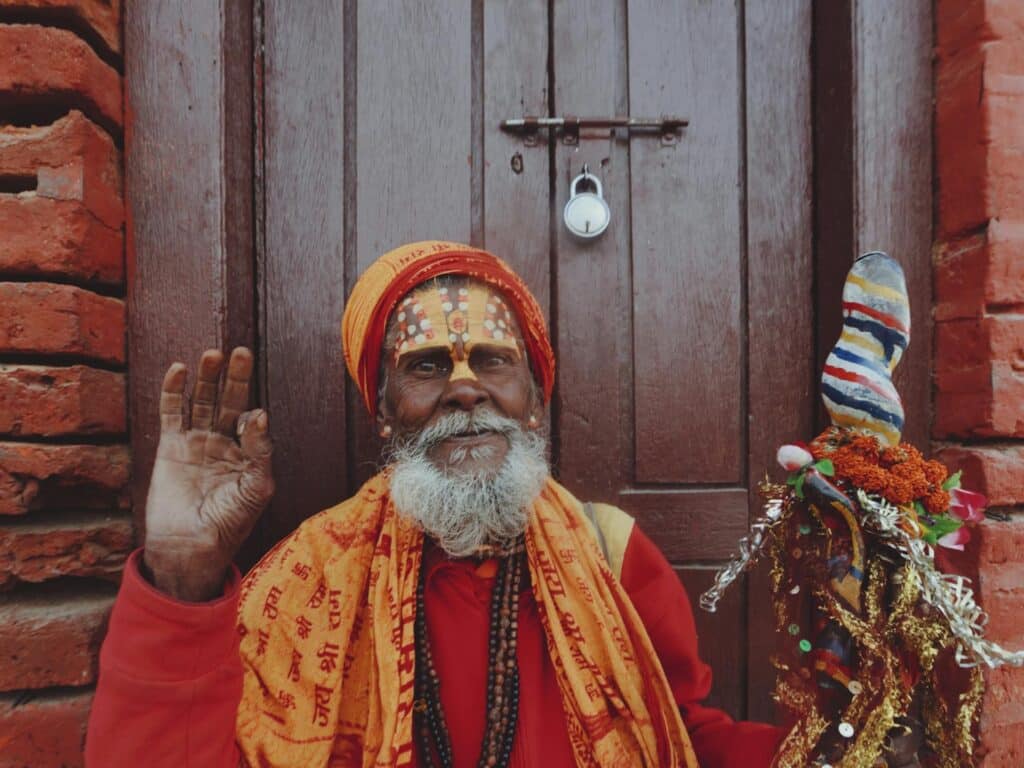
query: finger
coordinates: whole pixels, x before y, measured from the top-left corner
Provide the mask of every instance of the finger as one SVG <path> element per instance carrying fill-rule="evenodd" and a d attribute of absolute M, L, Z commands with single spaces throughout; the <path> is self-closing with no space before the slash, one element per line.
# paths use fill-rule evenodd
<path fill-rule="evenodd" d="M 212 425 L 221 370 L 223 365 L 223 354 L 218 350 L 210 349 L 203 353 L 200 360 L 198 374 L 192 398 L 191 419 L 191 430 L 209 430 Z"/>
<path fill-rule="evenodd" d="M 272 452 L 272 445 L 269 435 L 269 422 L 267 413 L 262 408 L 242 413 L 238 420 L 237 431 L 243 455 L 247 458 L 261 461 L 266 460 L 269 465 L 269 458 Z"/>
<path fill-rule="evenodd" d="M 266 412 L 260 409 L 243 413 L 238 419 L 238 434 L 242 452 L 249 460 L 245 469 L 239 479 L 239 489 L 245 502 L 255 509 L 262 509 L 269 501 L 274 491 L 274 483 L 271 470 L 271 442 L 269 436 L 269 424 Z"/>
<path fill-rule="evenodd" d="M 181 431 L 184 424 L 184 393 L 187 376 L 187 367 L 182 362 L 175 362 L 168 368 L 163 380 L 159 404 L 161 431 Z"/>
<path fill-rule="evenodd" d="M 253 356 L 251 351 L 244 347 L 237 347 L 232 351 L 227 365 L 225 378 L 220 395 L 215 422 L 215 427 L 218 432 L 230 436 L 234 435 L 237 418 L 248 405 L 251 375 L 253 370 Z"/>

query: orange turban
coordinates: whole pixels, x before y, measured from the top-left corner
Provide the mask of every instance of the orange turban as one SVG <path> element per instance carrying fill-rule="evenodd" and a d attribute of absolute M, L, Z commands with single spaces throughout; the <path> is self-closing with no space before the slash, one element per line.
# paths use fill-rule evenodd
<path fill-rule="evenodd" d="M 433 241 L 424 241 L 404 245 L 381 256 L 360 276 L 347 302 L 341 328 L 345 361 L 350 374 L 358 386 L 371 415 L 376 412 L 378 381 L 382 343 L 390 314 L 401 298 L 418 285 L 434 277 L 449 274 L 465 275 L 482 281 L 501 291 L 515 312 L 524 336 L 524 342 L 533 373 L 542 388 L 545 401 L 549 401 L 554 382 L 555 360 L 541 308 L 522 280 L 500 259 L 486 251 L 461 244 Z"/>

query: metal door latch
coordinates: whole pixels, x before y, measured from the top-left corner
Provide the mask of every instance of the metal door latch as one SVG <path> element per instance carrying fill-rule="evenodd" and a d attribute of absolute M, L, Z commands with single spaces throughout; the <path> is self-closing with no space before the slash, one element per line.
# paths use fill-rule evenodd
<path fill-rule="evenodd" d="M 544 127 L 561 134 L 563 143 L 570 145 L 579 144 L 581 130 L 595 129 L 607 129 L 602 138 L 610 135 L 613 129 L 622 128 L 630 132 L 645 132 L 661 136 L 663 143 L 674 143 L 681 132 L 689 123 L 688 119 L 674 116 L 667 116 L 659 118 L 637 118 L 625 116 L 609 117 L 578 117 L 574 116 L 554 117 L 527 116 L 520 118 L 503 120 L 500 124 L 502 130 L 522 134 L 527 145 L 536 144 L 538 131 Z"/>

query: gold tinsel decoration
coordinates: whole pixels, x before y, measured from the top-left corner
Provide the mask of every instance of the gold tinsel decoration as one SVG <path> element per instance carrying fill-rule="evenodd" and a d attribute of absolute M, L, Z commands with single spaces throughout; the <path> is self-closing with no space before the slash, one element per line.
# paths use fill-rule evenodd
<path fill-rule="evenodd" d="M 770 583 L 777 629 L 784 634 L 792 626 L 806 626 L 807 600 L 848 634 L 856 655 L 859 689 L 843 707 L 826 707 L 815 675 L 806 657 L 773 658 L 778 674 L 775 699 L 798 718 L 780 746 L 774 765 L 778 768 L 805 768 L 827 763 L 835 768 L 866 768 L 882 764 L 887 741 L 909 714 L 916 695 L 920 698 L 925 764 L 943 768 L 961 768 L 971 764 L 976 724 L 984 685 L 979 669 L 968 669 L 969 685 L 950 705 L 941 695 L 939 661 L 948 657 L 955 640 L 942 613 L 922 603 L 922 576 L 911 562 L 873 542 L 863 589 L 863 616 L 853 612 L 830 591 L 825 557 L 830 532 L 816 516 L 783 487 L 766 484 L 761 488 L 774 503 L 775 514 L 761 518 L 767 522 L 763 547 L 771 561 Z M 904 678 L 906 658 L 912 658 L 918 672 L 916 685 Z M 853 730 L 850 738 L 835 734 L 838 723 L 848 724 Z"/>

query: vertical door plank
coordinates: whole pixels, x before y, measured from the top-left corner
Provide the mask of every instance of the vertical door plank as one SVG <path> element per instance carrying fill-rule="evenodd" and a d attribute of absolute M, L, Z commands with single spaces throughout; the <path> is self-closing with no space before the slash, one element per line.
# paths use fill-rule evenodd
<path fill-rule="evenodd" d="M 699 609 L 696 598 L 713 585 L 715 571 L 705 568 L 677 568 L 677 572 L 690 597 L 697 629 L 698 646 L 701 659 L 713 668 L 712 689 L 704 704 L 723 709 L 736 719 L 743 719 L 745 710 L 744 682 L 749 666 L 759 661 L 747 656 L 744 629 L 746 578 L 741 577 L 719 602 L 716 612 L 712 614 Z"/>
<path fill-rule="evenodd" d="M 820 372 L 829 353 L 839 336 L 842 324 L 841 297 L 845 277 L 855 255 L 854 218 L 855 195 L 852 181 L 854 174 L 853 57 L 853 0 L 834 0 L 834 2 L 813 4 L 813 33 L 814 187 L 815 326 L 817 330 L 814 389 L 816 404 L 816 430 L 830 423 L 818 396 Z"/>
<path fill-rule="evenodd" d="M 894 4 L 876 0 L 839 0 L 815 8 L 815 155 L 816 251 L 818 294 L 818 365 L 822 364 L 839 333 L 842 322 L 840 302 L 844 278 L 854 258 L 865 250 L 885 250 L 899 260 L 906 272 L 912 308 L 912 344 L 895 374 L 906 412 L 904 439 L 926 447 L 931 419 L 931 190 L 932 6 L 923 0 Z"/>
<path fill-rule="evenodd" d="M 632 343 L 629 319 L 632 312 L 630 249 L 629 141 L 593 133 L 574 146 L 558 141 L 555 147 L 554 211 L 560 218 L 554 223 L 556 259 L 553 309 L 559 367 L 557 411 L 554 415 L 557 469 L 563 482 L 571 489 L 589 499 L 616 503 L 620 489 L 632 479 Z M 555 76 L 553 107 L 555 114 L 596 115 L 625 114 L 628 110 L 625 6 L 613 0 L 553 0 L 553 64 Z M 598 240 L 583 244 L 573 240 L 560 219 L 571 181 L 586 163 L 599 176 L 613 216 L 608 229 Z"/>
<path fill-rule="evenodd" d="M 125 6 L 125 62 L 129 123 L 126 129 L 126 186 L 130 190 L 128 232 L 130 351 L 130 392 L 135 512 L 138 536 L 143 536 L 144 504 L 159 432 L 157 407 L 162 374 L 173 360 L 187 361 L 193 375 L 200 352 L 205 348 L 251 344 L 253 311 L 251 211 L 251 154 L 234 149 L 251 146 L 251 85 L 247 72 L 252 50 L 247 5 L 239 1 L 166 3 L 144 0 Z M 228 120 L 226 104 L 236 111 Z"/>
<path fill-rule="evenodd" d="M 766 472 L 781 480 L 774 454 L 781 443 L 811 438 L 817 390 L 814 381 L 814 308 L 811 227 L 811 0 L 747 0 L 745 10 L 745 41 L 747 188 L 749 442 L 750 516 L 760 515 L 761 503 L 755 488 Z M 770 696 L 776 675 L 768 660 L 776 648 L 775 626 L 769 598 L 767 563 L 748 575 L 748 655 L 747 716 L 753 719 L 770 720 L 775 714 Z"/>
<path fill-rule="evenodd" d="M 341 3 L 324 0 L 297 5 L 281 0 L 264 0 L 264 155 L 265 245 L 262 267 L 262 346 L 266 396 L 275 448 L 276 498 L 264 519 L 264 547 L 269 546 L 313 513 L 344 498 L 346 490 L 345 370 L 340 343 L 340 327 L 345 285 L 343 226 L 344 67 L 342 43 L 346 32 Z"/>
<path fill-rule="evenodd" d="M 857 0 L 855 25 L 856 185 L 856 251 L 884 250 L 900 261 L 905 271 L 912 312 L 912 343 L 896 371 L 896 383 L 904 403 L 905 415 L 904 439 L 925 449 L 930 437 L 931 403 L 931 333 L 932 159 L 932 92 L 933 4 L 928 0 L 893 3 L 882 0 Z"/>
<path fill-rule="evenodd" d="M 472 91 L 471 86 L 471 0 L 431 3 L 413 0 L 385 3 L 360 1 L 357 13 L 357 96 L 356 265 L 360 273 L 380 254 L 408 241 L 434 239 L 468 242 L 471 235 Z"/>
<path fill-rule="evenodd" d="M 743 252 L 741 211 L 740 98 L 737 6 L 733 3 L 666 3 L 642 0 L 629 4 L 629 107 L 634 116 L 684 113 L 692 121 L 677 143 L 666 147 L 656 138 L 633 138 L 631 160 L 634 291 L 634 349 L 636 392 L 636 480 L 648 482 L 741 482 L 745 440 L 743 389 Z"/>
<path fill-rule="evenodd" d="M 550 292 L 549 161 L 547 135 L 542 133 L 534 145 L 527 144 L 521 136 L 504 132 L 499 127 L 501 120 L 526 115 L 546 115 L 548 107 L 547 88 L 548 21 L 546 0 L 525 0 L 517 3 L 486 3 L 483 8 L 484 82 L 483 116 L 484 162 L 484 246 L 510 263 L 526 282 L 544 310 L 548 313 Z"/>
<path fill-rule="evenodd" d="M 356 13 L 355 183 L 354 189 L 355 247 L 348 257 L 349 286 L 379 255 L 408 241 L 440 239 L 469 243 L 474 230 L 472 190 L 473 186 L 473 14 L 471 0 L 429 3 L 410 0 L 382 3 L 359 0 Z M 349 433 L 350 491 L 375 472 L 379 461 L 379 446 L 372 421 L 357 395 L 350 398 L 351 427 Z"/>

